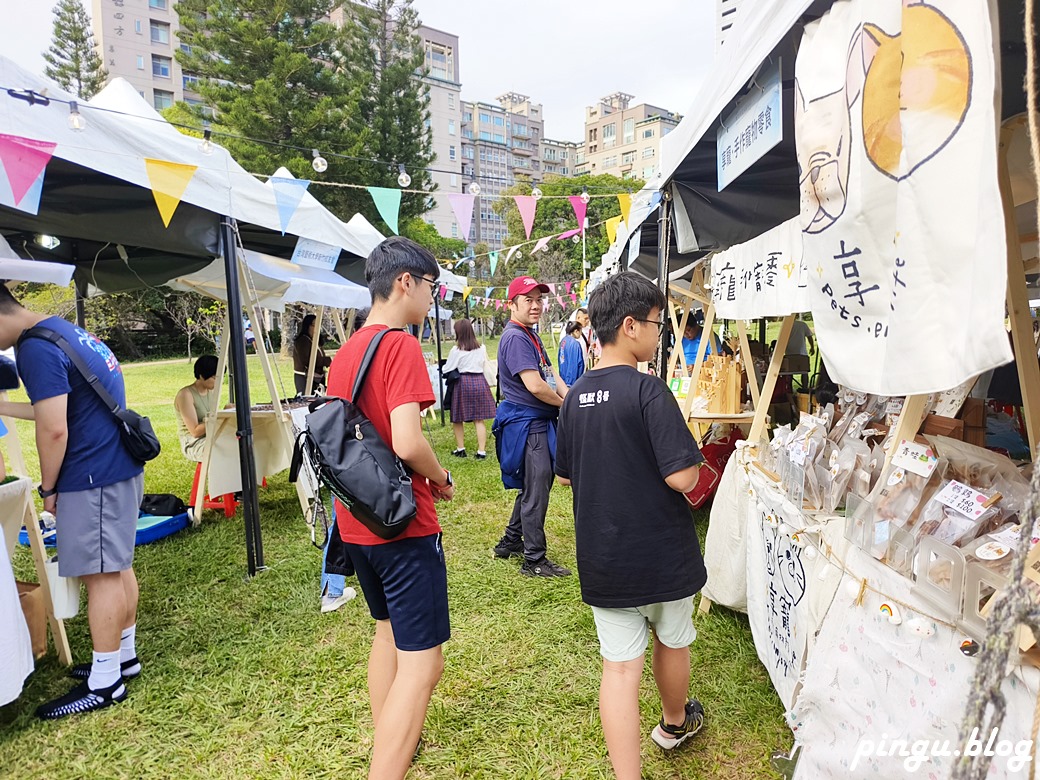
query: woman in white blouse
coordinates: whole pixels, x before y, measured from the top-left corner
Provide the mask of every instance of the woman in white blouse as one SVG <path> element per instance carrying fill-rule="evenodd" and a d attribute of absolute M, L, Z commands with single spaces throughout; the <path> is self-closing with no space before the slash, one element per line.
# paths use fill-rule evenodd
<path fill-rule="evenodd" d="M 456 345 L 452 347 L 443 369 L 444 374 L 457 369 L 461 376 L 454 384 L 451 400 L 450 411 L 457 447 L 452 454 L 457 457 L 466 457 L 464 437 L 464 422 L 474 422 L 477 436 L 476 459 L 486 459 L 487 426 L 485 421 L 495 417 L 496 405 L 484 373 L 488 360 L 486 348 L 477 341 L 471 322 L 466 318 L 455 322 Z"/>

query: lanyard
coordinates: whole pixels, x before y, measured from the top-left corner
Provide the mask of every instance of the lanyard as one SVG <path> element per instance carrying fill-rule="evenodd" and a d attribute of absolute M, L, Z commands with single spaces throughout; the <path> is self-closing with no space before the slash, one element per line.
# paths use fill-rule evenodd
<path fill-rule="evenodd" d="M 515 326 L 523 331 L 528 337 L 535 347 L 538 354 L 541 365 L 546 366 L 550 365 L 548 357 L 539 339 L 532 333 L 530 329 L 525 326 L 518 323 L 514 320 L 510 320 L 510 324 Z"/>

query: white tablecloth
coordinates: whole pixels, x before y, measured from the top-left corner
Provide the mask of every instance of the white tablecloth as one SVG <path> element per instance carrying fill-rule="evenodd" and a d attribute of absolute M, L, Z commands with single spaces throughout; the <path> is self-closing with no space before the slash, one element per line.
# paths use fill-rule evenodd
<path fill-rule="evenodd" d="M 30 638 L 21 607 L 13 572 L 5 543 L 0 545 L 0 705 L 6 704 L 16 699 L 21 693 L 24 681 L 34 668 L 34 661 Z"/>
<path fill-rule="evenodd" d="M 236 435 L 237 426 L 235 409 L 218 411 L 216 422 L 208 424 L 207 437 L 214 437 L 208 475 L 208 492 L 210 496 L 217 496 L 242 490 L 238 439 Z M 273 410 L 253 410 L 251 416 L 257 479 L 277 474 L 289 468 L 291 460 L 291 450 L 282 422 Z"/>

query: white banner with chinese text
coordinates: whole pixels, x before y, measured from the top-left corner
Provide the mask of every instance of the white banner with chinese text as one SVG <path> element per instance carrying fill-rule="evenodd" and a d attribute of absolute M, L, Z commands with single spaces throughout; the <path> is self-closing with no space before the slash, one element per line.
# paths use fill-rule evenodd
<path fill-rule="evenodd" d="M 907 4 L 899 0 L 838 0 L 822 18 L 806 27 L 796 64 L 795 125 L 801 192 L 800 216 L 815 331 L 832 380 L 860 391 L 891 395 L 943 391 L 1012 358 L 1004 323 L 1006 260 L 1004 224 L 997 178 L 994 43 L 988 4 L 970 0 L 948 0 L 939 8 L 926 2 Z"/>
<path fill-rule="evenodd" d="M 807 273 L 803 260 L 802 237 L 798 219 L 794 218 L 753 239 L 711 256 L 712 284 L 712 301 L 715 306 L 717 319 L 753 319 L 761 317 L 777 317 L 809 311 L 809 301 Z"/>

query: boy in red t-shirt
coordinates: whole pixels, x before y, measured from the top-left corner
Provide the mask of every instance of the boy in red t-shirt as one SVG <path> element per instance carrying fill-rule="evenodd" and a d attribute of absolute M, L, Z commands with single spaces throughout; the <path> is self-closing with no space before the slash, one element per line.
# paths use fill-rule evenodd
<path fill-rule="evenodd" d="M 373 535 L 336 500 L 337 526 L 353 564 L 376 627 L 368 665 L 369 698 L 376 730 L 369 778 L 404 778 L 418 743 L 429 701 L 443 670 L 442 644 L 450 637 L 445 562 L 434 501 L 452 499 L 454 490 L 450 473 L 442 467 L 422 432 L 420 412 L 435 401 L 420 344 L 404 330 L 383 337 L 357 399 L 353 399 L 387 444 L 411 471 L 417 515 L 404 533 L 388 541 Z M 348 399 L 365 350 L 378 331 L 421 324 L 431 306 L 440 271 L 433 254 L 408 239 L 393 236 L 377 246 L 366 260 L 365 276 L 374 301 L 365 326 L 354 334 L 334 358 L 329 371 L 328 394 Z"/>

